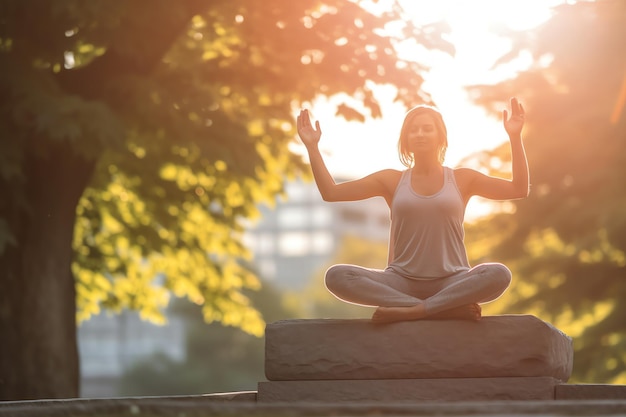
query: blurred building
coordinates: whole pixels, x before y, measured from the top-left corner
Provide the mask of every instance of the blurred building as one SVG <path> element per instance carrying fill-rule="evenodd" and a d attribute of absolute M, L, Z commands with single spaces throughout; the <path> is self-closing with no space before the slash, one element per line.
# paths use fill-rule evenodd
<path fill-rule="evenodd" d="M 245 242 L 254 254 L 254 263 L 263 279 L 272 281 L 278 289 L 295 290 L 303 288 L 317 271 L 333 258 L 346 235 L 361 237 L 365 239 L 386 242 L 388 238 L 389 216 L 388 209 L 383 199 L 372 199 L 356 202 L 329 203 L 322 200 L 315 184 L 298 180 L 286 184 L 287 199 L 279 199 L 273 209 L 262 207 L 262 220 L 250 227 L 245 237 Z M 81 397 L 110 397 L 119 395 L 117 388 L 120 378 L 135 363 L 155 353 L 161 353 L 174 360 L 185 361 L 185 324 L 179 317 L 168 315 L 169 324 L 165 326 L 156 326 L 141 320 L 135 312 L 125 311 L 120 314 L 103 313 L 81 324 L 78 329 L 78 339 L 81 364 Z"/>
<path fill-rule="evenodd" d="M 297 290 L 304 287 L 311 275 L 333 258 L 342 242 L 343 238 L 348 235 L 381 242 L 387 242 L 389 230 L 389 211 L 385 201 L 381 197 L 355 202 L 327 202 L 323 201 L 314 183 L 298 180 L 286 184 L 287 199 L 277 202 L 275 209 L 263 208 L 262 221 L 250 228 L 244 242 L 254 253 L 254 262 L 262 277 L 273 282 L 280 288 Z"/>
<path fill-rule="evenodd" d="M 185 323 L 180 317 L 169 315 L 167 325 L 157 326 L 145 321 L 141 320 L 137 312 L 131 311 L 124 311 L 119 314 L 104 312 L 79 325 L 78 330 L 78 342 L 81 372 L 81 396 L 90 398 L 101 397 L 113 397 L 119 395 L 117 387 L 124 372 L 139 360 L 143 360 L 156 353 L 161 353 L 174 360 L 185 361 Z"/>

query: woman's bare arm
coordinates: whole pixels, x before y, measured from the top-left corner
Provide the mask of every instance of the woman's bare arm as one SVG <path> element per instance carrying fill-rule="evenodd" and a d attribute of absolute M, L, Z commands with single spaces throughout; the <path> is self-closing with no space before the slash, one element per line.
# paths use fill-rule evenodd
<path fill-rule="evenodd" d="M 507 200 L 523 198 L 529 194 L 529 173 L 527 160 L 521 134 L 524 122 L 524 109 L 516 98 L 511 98 L 511 115 L 509 119 L 507 110 L 503 110 L 503 123 L 510 140 L 512 163 L 512 175 L 511 179 L 492 177 L 470 169 L 457 169 L 457 176 L 460 180 L 460 186 L 466 200 L 473 195 L 495 200 Z"/>
<path fill-rule="evenodd" d="M 361 200 L 382 195 L 389 205 L 401 172 L 389 169 L 376 172 L 360 179 L 339 183 L 335 182 L 326 165 L 318 146 L 321 135 L 321 129 L 318 121 L 313 128 L 308 110 L 302 110 L 297 119 L 297 126 L 299 135 L 307 150 L 311 167 L 318 190 L 325 201 L 352 201 Z"/>

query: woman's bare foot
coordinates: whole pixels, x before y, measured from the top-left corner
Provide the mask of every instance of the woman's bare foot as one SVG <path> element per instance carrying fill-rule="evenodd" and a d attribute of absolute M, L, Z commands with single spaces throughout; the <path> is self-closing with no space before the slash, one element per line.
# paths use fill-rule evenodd
<path fill-rule="evenodd" d="M 470 304 L 443 311 L 432 315 L 426 315 L 423 303 L 418 305 L 403 307 L 378 307 L 372 317 L 372 322 L 377 323 L 391 323 L 401 321 L 410 321 L 423 319 L 442 320 L 466 320 L 477 321 L 481 319 L 481 307 L 477 304 Z"/>
<path fill-rule="evenodd" d="M 372 322 L 377 323 L 391 323 L 401 321 L 405 321 L 418 320 L 424 318 L 426 313 L 423 304 L 418 304 L 413 306 L 399 307 L 378 307 L 372 317 Z"/>
<path fill-rule="evenodd" d="M 476 304 L 469 304 L 440 312 L 426 317 L 428 319 L 451 320 L 468 320 L 477 321 L 481 319 L 481 309 L 480 305 Z"/>

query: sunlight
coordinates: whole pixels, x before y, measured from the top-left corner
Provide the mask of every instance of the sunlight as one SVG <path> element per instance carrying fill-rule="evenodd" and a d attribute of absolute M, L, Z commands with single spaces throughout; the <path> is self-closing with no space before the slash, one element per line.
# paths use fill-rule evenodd
<path fill-rule="evenodd" d="M 429 1 L 399 0 L 402 6 L 411 19 L 418 24 L 425 24 L 430 22 L 442 20 L 448 22 L 453 30 L 464 33 L 477 33 L 489 31 L 502 26 L 514 30 L 529 30 L 550 18 L 554 6 L 564 3 L 564 0 L 474 0 L 470 1 L 464 0 L 447 0 Z"/>
<path fill-rule="evenodd" d="M 440 52 L 426 51 L 410 39 L 398 46 L 397 55 L 404 59 L 417 59 L 431 68 L 425 76 L 423 87 L 431 96 L 443 115 L 448 129 L 449 146 L 445 162 L 447 166 L 455 167 L 465 158 L 474 153 L 495 148 L 507 140 L 500 118 L 491 115 L 471 102 L 465 87 L 474 84 L 494 84 L 528 68 L 533 63 L 529 54 L 522 54 L 510 64 L 493 67 L 500 57 L 510 51 L 512 41 L 497 34 L 499 29 L 530 30 L 549 19 L 555 6 L 563 3 L 567 0 L 440 0 L 436 1 L 414 0 L 399 0 L 407 17 L 420 26 L 443 20 L 449 24 L 450 32 L 446 37 L 454 46 L 457 52 L 453 57 Z M 359 177 L 384 168 L 404 169 L 399 162 L 396 145 L 406 109 L 393 101 L 395 94 L 386 87 L 372 87 L 382 109 L 383 119 L 366 119 L 365 123 L 348 122 L 335 115 L 336 104 L 344 102 L 359 108 L 349 97 L 320 98 L 310 105 L 316 118 L 322 125 L 323 135 L 320 145 L 332 174 L 343 177 Z M 385 1 L 365 1 L 363 6 L 375 13 L 383 11 L 390 3 Z M 477 201 L 468 210 L 469 217 L 484 215 L 491 209 Z M 293 151 L 305 154 L 303 147 L 296 144 Z M 508 101 L 508 97 L 503 97 L 503 103 Z"/>
<path fill-rule="evenodd" d="M 522 56 L 509 65 L 493 69 L 495 61 L 510 50 L 511 44 L 509 40 L 497 35 L 495 31 L 499 28 L 522 30 L 531 29 L 550 18 L 553 6 L 560 4 L 565 0 L 441 0 L 435 1 L 399 0 L 408 18 L 421 25 L 443 20 L 451 26 L 448 39 L 456 47 L 456 55 L 452 57 L 441 53 L 425 52 L 409 40 L 399 47 L 398 54 L 404 58 L 417 56 L 431 66 L 431 71 L 425 75 L 424 89 L 431 95 L 443 114 L 448 128 L 450 145 L 448 151 L 446 163 L 453 167 L 465 157 L 479 151 L 496 147 L 506 139 L 499 120 L 487 115 L 486 111 L 471 103 L 463 87 L 479 83 L 495 83 L 527 68 L 531 63 L 529 56 Z M 364 124 L 347 122 L 336 117 L 330 107 L 344 99 L 321 99 L 313 103 L 313 111 L 322 124 L 324 131 L 322 146 L 329 156 L 329 164 L 335 166 L 341 176 L 360 176 L 371 172 L 373 168 L 390 167 L 395 168 L 399 167 L 395 145 L 405 109 L 393 102 L 393 93 L 381 87 L 374 89 L 383 109 L 383 120 L 367 120 Z M 373 10 L 384 9 L 386 1 L 369 2 L 367 8 Z M 354 158 L 356 148 L 360 157 Z"/>
<path fill-rule="evenodd" d="M 517 30 L 529 30 L 536 27 L 550 18 L 553 7 L 564 2 L 564 0 L 475 0 L 471 1 L 459 0 L 422 1 L 400 0 L 408 19 L 419 25 L 426 24 L 437 21 L 444 21 L 450 26 L 451 32 L 448 37 L 449 41 L 454 44 L 457 54 L 454 60 L 464 62 L 469 65 L 467 72 L 468 79 L 489 73 L 494 61 L 510 49 L 510 41 L 497 36 L 497 32 L 502 29 Z M 475 82 L 484 82 L 488 80 L 475 80 Z"/>

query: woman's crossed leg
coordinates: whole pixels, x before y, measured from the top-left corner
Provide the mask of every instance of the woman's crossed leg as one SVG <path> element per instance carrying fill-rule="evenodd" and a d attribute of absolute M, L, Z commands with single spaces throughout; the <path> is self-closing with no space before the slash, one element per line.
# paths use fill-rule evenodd
<path fill-rule="evenodd" d="M 511 272 L 506 266 L 496 263 L 486 263 L 448 277 L 432 279 L 415 279 L 403 277 L 390 269 L 382 270 L 364 268 L 359 266 L 342 264 L 331 267 L 326 274 L 326 286 L 333 295 L 345 302 L 377 308 L 372 317 L 372 321 L 381 323 L 429 318 L 434 319 L 457 319 L 478 320 L 482 316 L 479 304 L 495 300 L 506 290 L 511 280 Z"/>

